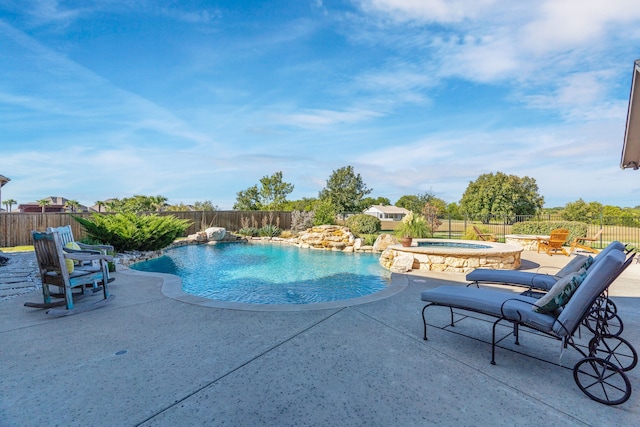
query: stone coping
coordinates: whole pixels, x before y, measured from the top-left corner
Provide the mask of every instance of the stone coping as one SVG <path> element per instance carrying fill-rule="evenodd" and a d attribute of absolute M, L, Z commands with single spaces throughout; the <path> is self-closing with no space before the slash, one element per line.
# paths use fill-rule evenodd
<path fill-rule="evenodd" d="M 500 255 L 507 253 L 522 252 L 523 248 L 519 246 L 510 244 L 494 242 L 472 240 L 440 239 L 413 239 L 412 246 L 406 247 L 399 244 L 388 247 L 399 251 L 424 254 L 445 255 L 453 255 L 489 256 Z M 436 245 L 432 246 L 417 246 L 418 242 L 430 242 L 439 243 L 448 242 L 462 244 L 489 246 L 489 248 L 476 248 L 452 247 Z"/>
<path fill-rule="evenodd" d="M 407 247 L 400 245 L 391 245 L 381 254 L 380 262 L 384 267 L 393 271 L 421 270 L 454 273 L 467 273 L 477 268 L 504 269 L 514 270 L 520 267 L 522 253 L 524 249 L 520 246 L 494 242 L 462 240 L 436 239 L 415 239 L 411 246 Z M 474 248 L 437 246 L 418 246 L 418 242 L 426 242 L 438 243 L 449 242 L 453 244 L 464 244 L 484 246 L 480 248 Z"/>

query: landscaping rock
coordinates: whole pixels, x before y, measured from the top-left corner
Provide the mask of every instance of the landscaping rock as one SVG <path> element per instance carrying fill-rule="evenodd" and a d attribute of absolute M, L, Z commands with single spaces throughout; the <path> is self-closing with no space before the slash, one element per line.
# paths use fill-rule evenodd
<path fill-rule="evenodd" d="M 207 240 L 210 241 L 219 241 L 223 240 L 226 234 L 226 229 L 222 227 L 210 227 L 205 230 L 205 232 L 207 236 Z"/>
<path fill-rule="evenodd" d="M 379 235 L 374 243 L 373 248 L 374 251 L 378 251 L 383 252 L 388 246 L 398 244 L 397 238 L 390 234 L 385 234 Z"/>

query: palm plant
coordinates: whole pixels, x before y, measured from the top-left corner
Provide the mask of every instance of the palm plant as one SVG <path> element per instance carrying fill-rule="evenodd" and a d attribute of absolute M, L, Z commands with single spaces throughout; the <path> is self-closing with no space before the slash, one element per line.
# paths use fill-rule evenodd
<path fill-rule="evenodd" d="M 17 204 L 17 201 L 13 199 L 8 199 L 3 202 L 7 211 L 10 212 L 12 211 L 12 206 L 15 204 Z"/>
<path fill-rule="evenodd" d="M 41 207 L 42 211 L 42 213 L 45 213 L 46 209 L 46 205 L 47 206 L 51 204 L 51 200 L 49 199 L 41 199 L 37 201 L 38 205 Z"/>

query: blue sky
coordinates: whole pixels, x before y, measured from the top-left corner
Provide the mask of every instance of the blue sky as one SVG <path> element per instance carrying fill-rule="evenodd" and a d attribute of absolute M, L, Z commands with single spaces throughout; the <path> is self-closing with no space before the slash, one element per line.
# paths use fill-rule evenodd
<path fill-rule="evenodd" d="M 232 207 L 237 192 L 278 171 L 296 187 L 289 198 L 316 197 L 333 170 L 352 164 L 373 192 L 394 202 L 403 195 L 429 191 L 448 202 L 458 202 L 468 184 L 482 174 L 497 171 L 535 178 L 548 208 L 580 199 L 622 206 L 640 206 L 640 175 L 619 168 L 633 64 L 640 56 L 640 8 L 635 0 L 403 0 L 192 1 L 144 0 L 0 0 L 0 173 L 12 179 L 2 190 L 2 198 L 26 202 L 59 195 L 91 206 L 96 200 L 140 194 L 166 196 L 170 203 L 210 200 L 224 210 Z"/>

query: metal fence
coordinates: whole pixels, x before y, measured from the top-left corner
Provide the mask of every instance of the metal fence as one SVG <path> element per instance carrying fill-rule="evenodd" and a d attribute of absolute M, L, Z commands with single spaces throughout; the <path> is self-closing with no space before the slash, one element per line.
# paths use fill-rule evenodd
<path fill-rule="evenodd" d="M 80 239 L 86 236 L 85 230 L 71 216 L 87 217 L 91 215 L 86 213 L 10 213 L 2 212 L 0 216 L 0 247 L 31 245 L 30 231 L 35 230 L 43 231 L 48 227 L 71 225 L 75 238 Z M 243 221 L 251 226 L 260 227 L 266 224 L 272 224 L 284 229 L 291 228 L 291 212 L 241 211 L 198 211 L 194 212 L 160 212 L 159 215 L 172 215 L 178 218 L 190 220 L 193 224 L 185 231 L 186 236 L 214 225 L 235 231 L 242 227 Z M 440 216 L 441 225 L 435 230 L 435 237 L 452 238 L 462 238 L 470 225 L 478 225 L 486 229 L 504 242 L 504 235 L 513 234 L 513 224 L 524 221 L 564 221 L 559 215 L 520 216 L 492 216 L 467 215 L 463 216 Z M 587 236 L 594 236 L 601 228 L 603 231 L 600 241 L 595 243 L 594 247 L 600 248 L 615 240 L 640 246 L 640 217 L 630 217 L 604 217 L 584 219 L 588 226 Z M 396 221 L 383 221 L 382 226 L 383 231 L 392 231 L 400 223 Z"/>

